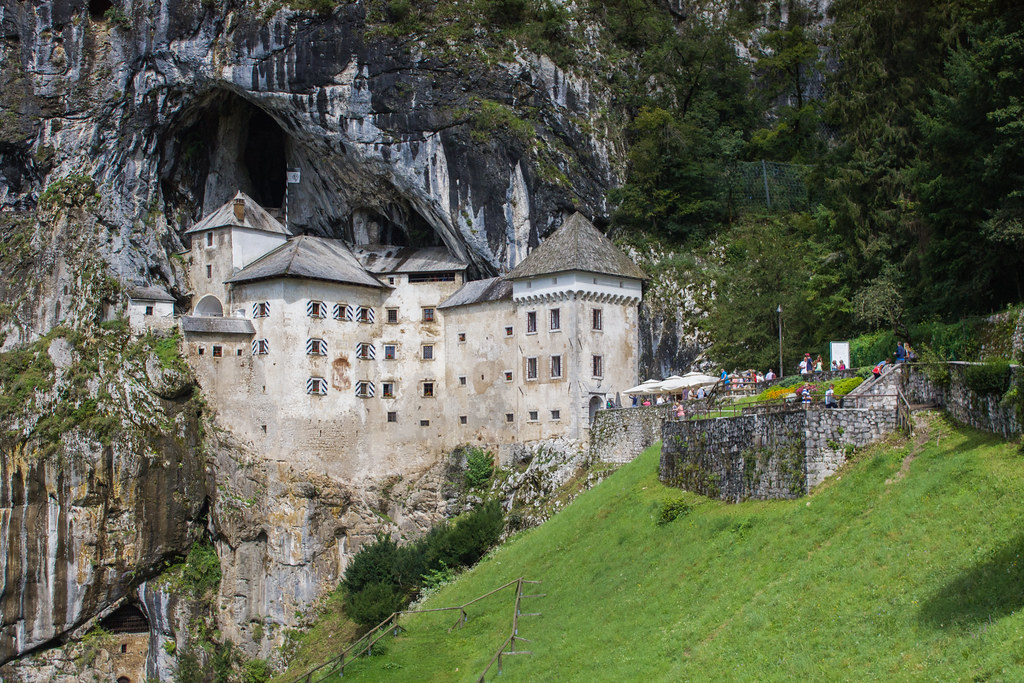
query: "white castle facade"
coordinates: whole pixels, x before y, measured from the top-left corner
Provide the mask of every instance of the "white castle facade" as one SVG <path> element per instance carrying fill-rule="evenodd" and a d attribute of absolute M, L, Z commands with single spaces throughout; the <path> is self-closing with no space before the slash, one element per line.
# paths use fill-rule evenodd
<path fill-rule="evenodd" d="M 618 392 L 637 383 L 637 320 L 644 273 L 581 215 L 575 214 L 504 277 L 466 282 L 466 265 L 442 247 L 415 248 L 380 245 L 351 245 L 339 240 L 289 235 L 284 227 L 248 197 L 241 193 L 188 231 L 193 243 L 188 257 L 194 304 L 192 314 L 181 319 L 187 357 L 222 424 L 272 458 L 347 478 L 417 471 L 433 465 L 440 454 L 463 444 L 489 446 L 555 438 L 586 439 L 593 414 Z"/>

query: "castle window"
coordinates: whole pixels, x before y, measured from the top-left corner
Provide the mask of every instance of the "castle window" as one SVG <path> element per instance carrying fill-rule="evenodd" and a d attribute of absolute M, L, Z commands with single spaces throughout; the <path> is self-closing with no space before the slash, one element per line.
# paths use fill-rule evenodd
<path fill-rule="evenodd" d="M 435 272 L 433 273 L 413 273 L 408 276 L 409 283 L 451 282 L 455 281 L 455 272 Z"/>
<path fill-rule="evenodd" d="M 387 422 L 392 423 L 397 423 L 397 411 L 387 411 Z"/>
<path fill-rule="evenodd" d="M 535 334 L 537 331 L 537 320 L 536 311 L 529 311 L 526 315 L 526 334 Z"/>
<path fill-rule="evenodd" d="M 529 417 L 529 421 L 534 422 L 539 421 L 539 412 L 536 410 L 532 410 L 528 412 Z"/>
<path fill-rule="evenodd" d="M 556 421 L 560 420 L 560 410 L 551 410 L 550 412 L 552 421 Z"/>
<path fill-rule="evenodd" d="M 253 305 L 253 318 L 262 318 L 269 317 L 270 311 L 269 302 L 255 302 Z"/>
<path fill-rule="evenodd" d="M 513 336 L 513 327 L 511 326 L 506 326 L 504 329 L 506 338 L 507 337 L 509 337 Z"/>
<path fill-rule="evenodd" d="M 313 318 L 326 318 L 326 307 L 323 301 L 312 300 L 307 303 L 307 316 Z"/>
<path fill-rule="evenodd" d="M 506 422 L 511 424 L 514 420 L 514 413 L 506 413 L 505 418 L 506 416 Z"/>
<path fill-rule="evenodd" d="M 206 268 L 206 276 L 208 279 L 212 278 L 212 265 L 207 265 Z"/>
<path fill-rule="evenodd" d="M 382 389 L 381 398 L 395 398 L 395 386 L 394 382 L 382 382 Z"/>
<path fill-rule="evenodd" d="M 337 320 L 353 321 L 355 316 L 353 307 L 344 303 L 335 303 L 332 312 L 332 317 Z"/>
<path fill-rule="evenodd" d="M 506 382 L 511 382 L 513 379 L 513 373 L 511 370 L 508 370 L 504 371 L 504 378 Z"/>
<path fill-rule="evenodd" d="M 549 315 L 550 323 L 550 330 L 555 331 L 560 330 L 560 309 L 556 308 L 550 310 L 550 317 Z"/>
<path fill-rule="evenodd" d="M 373 323 L 375 319 L 374 310 L 370 307 L 359 307 L 357 310 L 357 318 L 359 323 Z"/>
<path fill-rule="evenodd" d="M 550 365 L 551 379 L 562 378 L 562 360 L 560 355 L 552 355 L 550 361 Z"/>
<path fill-rule="evenodd" d="M 459 385 L 462 386 L 466 386 L 467 384 L 467 377 L 465 376 L 459 376 L 458 381 L 459 379 Z"/>
<path fill-rule="evenodd" d="M 326 395 L 327 391 L 327 383 L 326 379 L 317 377 L 311 377 L 307 379 L 306 388 L 307 394 L 314 395 Z"/>
<path fill-rule="evenodd" d="M 434 322 L 435 318 L 435 309 L 432 307 L 423 307 L 422 310 L 422 322 Z"/>
<path fill-rule="evenodd" d="M 466 342 L 466 333 L 462 332 L 458 332 L 458 341 L 461 342 Z"/>
<path fill-rule="evenodd" d="M 592 355 L 592 373 L 593 377 L 598 378 L 603 377 L 603 357 L 599 355 Z"/>
<path fill-rule="evenodd" d="M 384 348 L 384 360 L 392 360 L 396 359 L 397 355 L 397 344 L 385 344 L 383 348 Z"/>
<path fill-rule="evenodd" d="M 427 382 L 422 382 L 422 396 L 425 397 L 431 397 L 431 398 L 435 396 L 434 389 L 434 382 L 431 381 Z"/>
<path fill-rule="evenodd" d="M 424 344 L 421 348 L 421 358 L 424 360 L 434 360 L 434 346 L 431 344 Z"/>
<path fill-rule="evenodd" d="M 395 285 L 395 277 L 393 276 L 389 276 L 388 279 L 388 284 L 392 286 Z"/>
<path fill-rule="evenodd" d="M 241 348 L 237 348 L 236 351 L 236 356 L 242 356 L 242 350 Z"/>
<path fill-rule="evenodd" d="M 602 309 L 596 308 L 592 310 L 592 330 L 603 330 L 603 324 Z"/>
<path fill-rule="evenodd" d="M 253 340 L 252 345 L 252 355 L 265 355 L 269 353 L 269 341 L 266 339 L 259 339 L 257 340 Z"/>
<path fill-rule="evenodd" d="M 199 356 L 203 356 L 205 352 L 205 348 L 202 346 L 198 346 L 197 351 Z"/>
<path fill-rule="evenodd" d="M 465 425 L 468 423 L 468 417 L 464 415 L 460 416 L 459 417 L 460 424 Z"/>
<path fill-rule="evenodd" d="M 357 381 L 355 387 L 355 395 L 360 398 L 373 398 L 375 391 L 374 384 L 369 381 Z"/>
<path fill-rule="evenodd" d="M 526 380 L 536 380 L 538 375 L 538 365 L 536 357 L 530 357 L 526 359 Z"/>
<path fill-rule="evenodd" d="M 420 426 L 423 427 L 428 427 L 430 424 L 429 420 L 425 419 L 421 420 L 420 421 Z"/>
<path fill-rule="evenodd" d="M 375 349 L 373 344 L 367 343 L 358 343 L 356 347 L 356 354 L 357 358 L 365 360 L 373 360 L 375 357 Z"/>
<path fill-rule="evenodd" d="M 212 247 L 214 243 L 213 238 L 213 232 L 209 230 L 206 234 L 206 246 L 208 247 Z"/>
<path fill-rule="evenodd" d="M 398 324 L 398 312 L 399 312 L 397 308 L 387 308 L 386 311 L 386 322 L 390 324 Z"/>
<path fill-rule="evenodd" d="M 311 338 L 307 340 L 306 349 L 307 355 L 316 355 L 320 356 L 327 355 L 327 344 L 325 340 L 317 338 Z"/>
<path fill-rule="evenodd" d="M 145 315 L 148 316 L 152 316 L 154 313 L 154 307 L 151 305 L 145 307 Z"/>
<path fill-rule="evenodd" d="M 223 354 L 223 350 L 222 346 L 218 345 L 213 346 L 212 356 L 216 358 L 220 358 Z"/>

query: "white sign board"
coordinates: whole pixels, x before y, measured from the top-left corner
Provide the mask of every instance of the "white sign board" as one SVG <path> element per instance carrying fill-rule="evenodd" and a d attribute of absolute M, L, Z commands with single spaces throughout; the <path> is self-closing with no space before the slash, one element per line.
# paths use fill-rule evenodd
<path fill-rule="evenodd" d="M 298 184 L 300 181 L 300 169 L 287 169 L 286 174 L 286 179 L 288 184 Z"/>
<path fill-rule="evenodd" d="M 850 357 L 850 346 L 849 342 L 830 342 L 830 361 L 843 362 L 847 368 L 852 368 Z"/>

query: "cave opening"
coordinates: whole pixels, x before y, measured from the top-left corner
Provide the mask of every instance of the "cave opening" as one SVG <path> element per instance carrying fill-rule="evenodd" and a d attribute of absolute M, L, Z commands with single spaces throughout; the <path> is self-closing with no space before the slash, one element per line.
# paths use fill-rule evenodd
<path fill-rule="evenodd" d="M 112 9 L 113 5 L 111 0 L 89 0 L 88 6 L 90 15 L 93 20 L 100 21 L 105 19 L 105 15 L 108 10 Z"/>
<path fill-rule="evenodd" d="M 253 108 L 248 123 L 247 133 L 240 161 L 244 164 L 252 183 L 252 192 L 248 193 L 263 207 L 282 207 L 284 198 L 287 165 L 285 147 L 285 133 L 272 117 L 261 109 Z"/>

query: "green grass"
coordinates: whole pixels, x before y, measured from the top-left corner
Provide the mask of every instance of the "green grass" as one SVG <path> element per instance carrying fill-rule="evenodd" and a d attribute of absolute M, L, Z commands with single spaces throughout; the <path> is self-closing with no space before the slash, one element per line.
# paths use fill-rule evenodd
<path fill-rule="evenodd" d="M 651 448 L 540 527 L 520 534 L 425 603 L 428 608 L 462 603 L 518 576 L 544 581 L 523 610 L 543 612 L 541 617 L 522 617 L 520 632 L 533 654 L 505 658 L 503 680 L 656 681 L 709 680 L 1024 680 L 1024 461 L 1012 445 L 978 432 L 954 429 L 939 418 L 921 443 L 896 443 L 871 449 L 809 497 L 798 500 L 726 504 L 661 486 L 657 479 L 658 448 Z M 474 681 L 509 631 L 511 597 L 505 593 L 471 607 L 469 623 L 447 635 L 452 614 L 420 615 L 405 622 L 408 631 L 387 643 L 386 652 L 347 667 L 345 681 Z M 663 526 L 656 524 L 664 500 L 681 498 L 693 506 L 690 512 Z"/>

